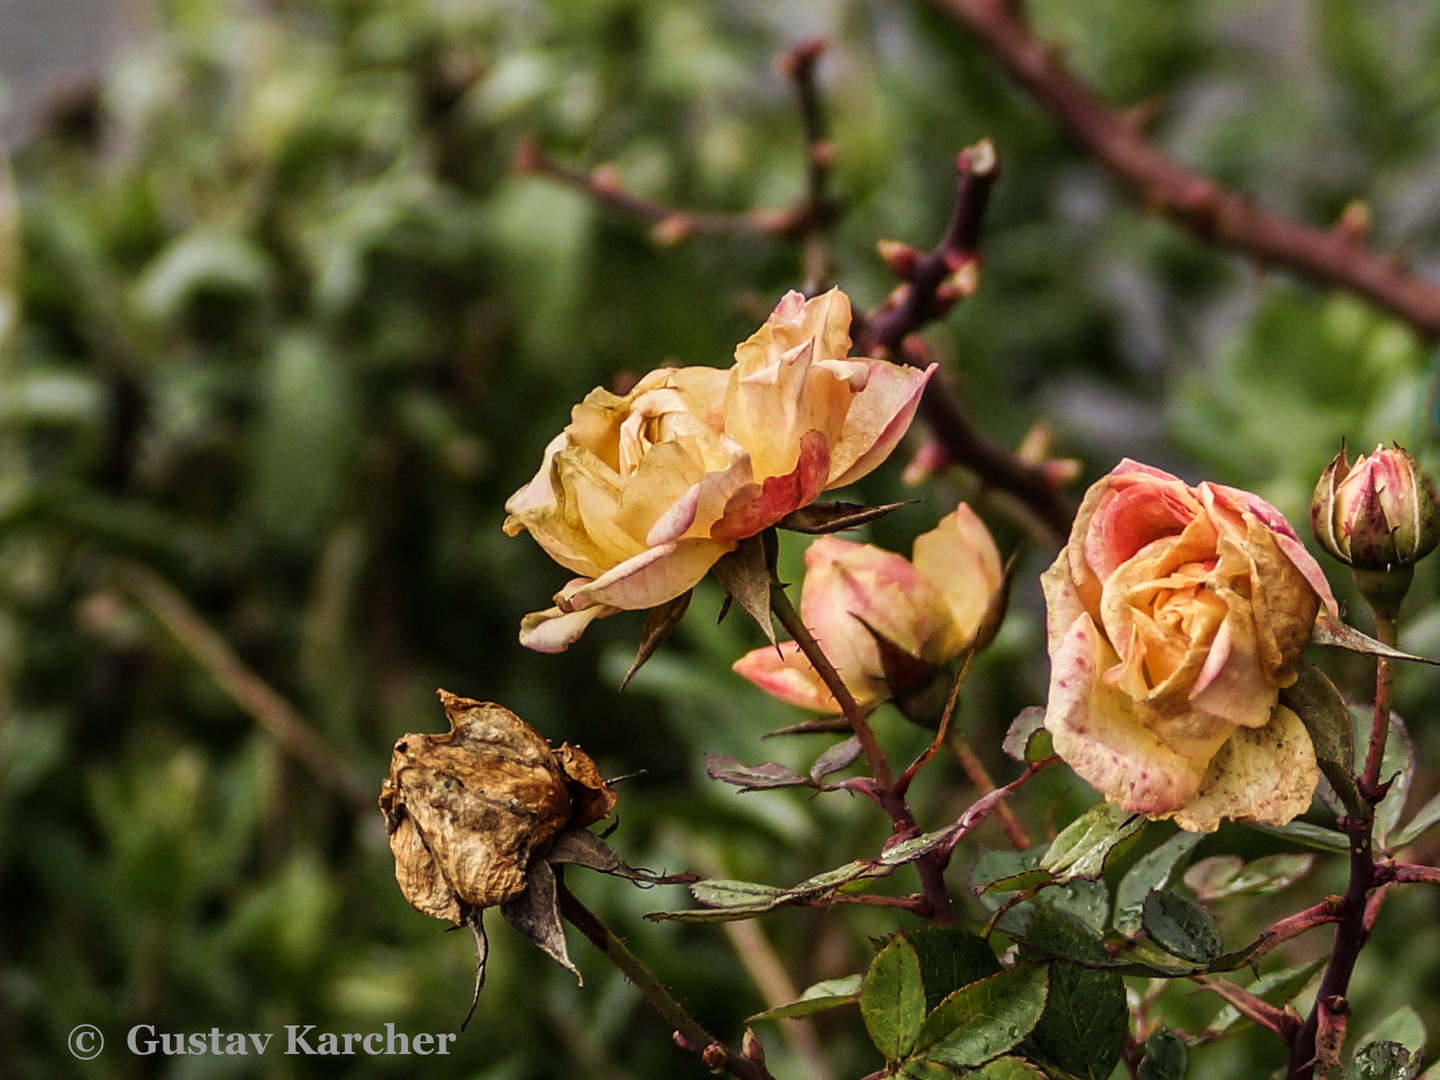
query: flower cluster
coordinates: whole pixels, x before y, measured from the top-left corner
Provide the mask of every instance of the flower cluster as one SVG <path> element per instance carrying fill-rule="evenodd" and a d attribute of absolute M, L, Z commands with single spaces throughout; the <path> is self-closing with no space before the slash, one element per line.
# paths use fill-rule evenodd
<path fill-rule="evenodd" d="M 620 611 L 656 607 L 688 591 L 726 552 L 832 489 L 856 481 L 882 462 L 905 433 L 931 372 L 848 355 L 851 307 L 844 293 L 835 290 L 808 301 L 794 291 L 785 296 L 760 330 L 737 348 L 733 368 L 687 367 L 653 370 L 623 397 L 596 388 L 573 410 L 571 423 L 547 448 L 538 475 L 507 502 L 506 533 L 528 531 L 553 559 L 578 575 L 555 596 L 555 607 L 527 616 L 522 624 L 521 643 L 542 652 L 561 652 L 577 639 L 592 620 Z"/>

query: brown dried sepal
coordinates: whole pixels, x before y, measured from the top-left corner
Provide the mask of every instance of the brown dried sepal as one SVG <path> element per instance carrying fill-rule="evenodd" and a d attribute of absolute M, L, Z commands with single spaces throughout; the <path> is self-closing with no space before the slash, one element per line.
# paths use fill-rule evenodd
<path fill-rule="evenodd" d="M 557 753 L 544 738 L 512 712 L 496 704 L 475 701 L 440 690 L 439 694 L 452 729 L 445 735 L 407 734 L 397 741 L 380 799 L 396 864 L 396 880 L 411 905 L 428 915 L 461 924 L 467 908 L 483 908 L 505 903 L 524 892 L 531 860 L 544 853 L 562 829 L 592 823 L 607 815 L 615 799 L 587 754 L 567 744 Z"/>
<path fill-rule="evenodd" d="M 605 780 L 593 760 L 582 749 L 566 742 L 553 754 L 566 779 L 572 809 L 567 829 L 583 829 L 609 817 L 619 796 Z"/>

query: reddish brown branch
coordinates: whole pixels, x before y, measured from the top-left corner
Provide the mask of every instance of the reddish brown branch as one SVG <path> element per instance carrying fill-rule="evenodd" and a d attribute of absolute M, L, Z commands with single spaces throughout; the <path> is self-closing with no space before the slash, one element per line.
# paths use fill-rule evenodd
<path fill-rule="evenodd" d="M 1263 956 L 1282 943 L 1319 926 L 1340 921 L 1345 915 L 1345 905 L 1341 896 L 1330 897 L 1311 907 L 1279 921 L 1261 935 L 1258 944 L 1251 950 L 1247 959 L 1253 965 Z"/>
<path fill-rule="evenodd" d="M 1392 880 L 1397 883 L 1418 883 L 1436 885 L 1440 885 L 1440 868 L 1422 865 L 1403 863 L 1399 863 L 1390 868 L 1393 875 Z"/>
<path fill-rule="evenodd" d="M 1287 1042 L 1292 1039 L 1301 1022 L 1293 1015 L 1266 1002 L 1254 994 L 1222 978 L 1205 975 L 1190 976 L 1194 982 L 1215 993 L 1231 1005 L 1244 1016 L 1274 1032 Z"/>
<path fill-rule="evenodd" d="M 1367 814 L 1359 819 L 1344 818 L 1342 822 L 1351 843 L 1349 876 L 1346 893 L 1339 903 L 1340 918 L 1335 936 L 1330 960 L 1322 977 L 1315 1003 L 1305 1022 L 1291 1040 L 1287 1080 L 1307 1080 L 1314 1075 L 1318 1055 L 1326 1048 L 1321 1036 L 1333 1033 L 1333 1027 L 1344 1013 L 1336 1004 L 1344 1002 L 1355 965 L 1370 935 L 1366 917 L 1370 890 L 1384 881 L 1389 871 L 1379 871 L 1373 859 L 1372 842 L 1373 817 Z"/>
<path fill-rule="evenodd" d="M 1440 336 L 1440 286 L 1414 273 L 1396 258 L 1365 248 L 1353 229 L 1320 229 L 1263 209 L 1250 199 L 1196 173 L 1146 140 L 1124 113 L 1112 108 L 1067 68 L 1056 48 L 1038 38 L 1015 5 L 994 0 L 930 0 L 933 6 L 973 32 L 1004 67 L 1103 168 L 1135 191 L 1145 205 L 1174 219 L 1198 237 L 1327 284 L 1351 290 L 1407 321 L 1418 331 L 1430 337 Z"/>
<path fill-rule="evenodd" d="M 977 288 L 980 263 L 979 234 L 993 186 L 1001 172 L 994 146 L 985 140 L 961 152 L 956 161 L 957 183 L 954 207 L 944 236 L 933 250 L 924 255 L 899 245 L 889 245 L 888 263 L 902 277 L 902 284 L 877 311 L 857 323 L 854 333 L 858 351 L 868 355 L 887 355 L 921 367 L 929 363 L 922 344 L 912 335 L 945 314 Z M 1052 540 L 1058 543 L 1068 534 L 1073 514 L 1060 495 L 1055 475 L 1041 464 L 1030 464 L 986 437 L 972 425 L 947 379 L 931 378 L 919 410 L 951 461 L 975 472 L 984 484 L 1014 496 L 1035 515 Z"/>
<path fill-rule="evenodd" d="M 603 166 L 589 172 L 567 166 L 548 156 L 533 139 L 526 139 L 517 150 L 513 162 L 515 171 L 543 176 L 583 193 L 603 204 L 655 223 L 652 238 L 659 244 L 673 244 L 698 233 L 719 234 L 761 233 L 784 237 L 804 236 L 818 212 L 807 197 L 788 209 L 776 210 L 757 209 L 733 214 L 697 211 L 678 208 L 639 196 L 624 190 L 613 167 Z"/>

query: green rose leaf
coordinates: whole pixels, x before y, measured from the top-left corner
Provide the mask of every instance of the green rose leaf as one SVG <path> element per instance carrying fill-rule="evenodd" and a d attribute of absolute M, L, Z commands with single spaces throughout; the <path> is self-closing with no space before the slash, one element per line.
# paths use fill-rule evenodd
<path fill-rule="evenodd" d="M 1007 1056 L 990 1062 L 980 1069 L 967 1074 L 969 1080 L 1046 1080 L 1044 1073 L 1023 1059 Z"/>
<path fill-rule="evenodd" d="M 1146 1040 L 1145 1053 L 1138 1070 L 1138 1080 L 1184 1080 L 1188 1069 L 1188 1049 L 1183 1039 L 1167 1027 L 1160 1026 Z"/>
<path fill-rule="evenodd" d="M 1324 775 L 1348 812 L 1356 815 L 1362 810 L 1354 772 L 1355 736 L 1348 708 L 1339 692 L 1325 674 L 1312 664 L 1302 660 L 1298 665 L 1296 683 L 1280 692 L 1280 702 L 1299 716 L 1311 738 L 1317 761 Z"/>
<path fill-rule="evenodd" d="M 874 1044 L 887 1061 L 896 1061 L 908 1055 L 914 1046 L 925 1015 L 925 995 L 918 958 L 915 950 L 906 939 L 897 935 L 879 952 L 864 979 L 859 1000 L 863 1020 Z"/>
<path fill-rule="evenodd" d="M 1130 814 L 1107 803 L 1099 803 L 1075 820 L 1058 835 L 1041 861 L 1040 868 L 1049 871 L 1057 880 L 1064 881 L 1077 878 L 1095 880 L 1103 876 L 1108 862 L 1135 841 L 1147 823 L 1143 816 Z"/>
<path fill-rule="evenodd" d="M 1223 942 L 1213 918 L 1205 908 L 1181 894 L 1170 891 L 1153 891 L 1146 896 L 1142 911 L 1142 921 L 1145 931 L 1156 944 L 1170 954 L 1197 964 L 1211 964 L 1223 953 Z"/>
<path fill-rule="evenodd" d="M 1118 932 L 1128 937 L 1135 937 L 1142 929 L 1141 912 L 1146 895 L 1152 890 L 1163 889 L 1168 885 L 1177 866 L 1206 838 L 1206 834 L 1183 831 L 1178 832 L 1137 862 L 1120 881 L 1116 891 L 1114 926 Z"/>
<path fill-rule="evenodd" d="M 1185 873 L 1184 882 L 1203 902 L 1248 895 L 1267 895 L 1285 888 L 1307 873 L 1313 864 L 1314 856 L 1300 853 L 1282 853 L 1245 863 L 1237 856 L 1218 856 L 1197 862 Z"/>
<path fill-rule="evenodd" d="M 944 925 L 923 927 L 905 931 L 904 935 L 916 952 L 925 991 L 925 1006 L 927 1013 L 955 991 L 1001 971 L 1002 967 L 989 943 L 978 935 L 961 926 Z"/>
<path fill-rule="evenodd" d="M 962 988 L 947 996 L 925 1019 L 915 1043 L 926 1059 L 957 1068 L 977 1066 L 1014 1047 L 1034 1029 L 1044 1011 L 1048 994 L 1049 967 L 1041 964 L 1021 964 Z"/>
<path fill-rule="evenodd" d="M 800 1017 L 809 1015 L 844 1005 L 858 1002 L 864 977 L 860 973 L 819 982 L 804 990 L 795 1002 L 767 1010 L 749 1017 L 746 1022 Z"/>
<path fill-rule="evenodd" d="M 1044 1014 L 1022 1049 L 1026 1056 L 1053 1065 L 1080 1080 L 1107 1080 L 1121 1057 L 1130 1022 L 1123 980 L 1118 971 L 1082 967 L 1069 963 L 1057 962 L 1050 965 L 1050 990 Z M 1100 964 L 1122 963 L 1108 956 L 1099 936 L 1073 918 L 1037 902 L 1022 937 L 1023 956 L 1033 952 L 1052 957 L 1072 957 L 1081 962 Z"/>
<path fill-rule="evenodd" d="M 1370 1042 L 1360 1049 L 1342 1073 L 1341 1080 L 1411 1080 L 1417 1074 L 1420 1062 L 1420 1055 L 1414 1055 L 1400 1043 L 1389 1041 Z"/>

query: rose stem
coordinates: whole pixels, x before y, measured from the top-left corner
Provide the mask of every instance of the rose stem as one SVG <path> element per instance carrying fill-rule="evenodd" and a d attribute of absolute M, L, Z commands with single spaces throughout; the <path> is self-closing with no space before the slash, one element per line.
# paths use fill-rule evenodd
<path fill-rule="evenodd" d="M 666 989 L 655 976 L 596 915 L 574 897 L 564 885 L 559 884 L 558 895 L 561 912 L 636 988 L 665 1021 L 674 1027 L 677 1043 L 701 1057 L 709 1068 L 727 1072 L 741 1080 L 776 1080 L 764 1065 L 737 1053 L 705 1031 Z"/>
<path fill-rule="evenodd" d="M 952 749 L 968 778 L 982 797 L 997 789 L 983 763 L 966 742 L 956 736 L 951 739 Z M 1013 846 L 1018 850 L 1023 851 L 1029 848 L 1032 842 L 1026 830 L 1005 801 L 996 804 L 995 812 Z"/>
<path fill-rule="evenodd" d="M 920 258 L 907 279 L 902 301 L 870 314 L 853 328 L 857 351 L 865 355 L 883 355 L 921 367 L 928 361 L 916 351 L 906 347 L 907 338 L 946 313 L 956 299 L 941 300 L 936 294 L 963 268 L 979 269 L 979 234 L 993 187 L 1002 171 L 993 144 L 985 140 L 959 153 L 956 162 L 957 183 L 951 219 L 938 246 Z M 1048 540 L 1058 544 L 1070 531 L 1073 513 L 1060 496 L 1054 482 L 1041 465 L 1024 462 L 976 429 L 963 409 L 953 388 L 942 372 L 927 385 L 919 411 L 951 459 L 976 473 L 986 485 L 1008 492 L 1030 509 L 1045 528 Z"/>
<path fill-rule="evenodd" d="M 1377 658 L 1375 703 L 1370 740 L 1360 786 L 1361 793 L 1374 804 L 1384 795 L 1379 789 L 1379 781 L 1388 734 L 1391 709 L 1393 674 L 1392 659 L 1381 656 Z M 1376 610 L 1377 637 L 1383 644 L 1394 647 L 1398 642 L 1396 617 Z"/>
<path fill-rule="evenodd" d="M 1343 917 L 1337 928 L 1331 957 L 1310 1013 L 1291 1046 L 1288 1079 L 1305 1080 L 1313 1076 L 1316 1056 L 1316 1037 L 1325 1003 L 1344 998 L 1359 954 L 1370 936 L 1365 919 L 1367 895 L 1375 880 L 1371 832 L 1374 816 L 1368 812 L 1358 821 L 1347 817 L 1343 822 L 1351 844 L 1349 881 L 1342 902 Z"/>
<path fill-rule="evenodd" d="M 877 800 L 893 822 L 892 839 L 909 837 L 918 833 L 918 827 L 904 795 L 897 788 L 897 781 L 889 762 L 874 733 L 845 684 L 791 602 L 783 587 L 771 584 L 771 609 L 819 675 L 836 700 L 860 744 L 877 789 Z M 932 852 L 915 861 L 925 897 L 934 905 L 933 920 L 943 923 L 958 922 L 943 879 L 944 859 Z"/>
<path fill-rule="evenodd" d="M 1368 808 L 1358 819 L 1348 816 L 1341 820 L 1351 844 L 1349 881 L 1342 904 L 1344 916 L 1337 929 L 1332 954 L 1310 1014 L 1291 1048 L 1289 1080 L 1305 1080 L 1315 1073 L 1316 1039 L 1323 1012 L 1345 997 L 1359 955 L 1371 933 L 1366 917 L 1368 892 L 1379 883 L 1373 856 L 1373 807 L 1384 796 L 1379 781 L 1389 726 L 1392 686 L 1391 660 L 1382 656 L 1377 658 L 1375 709 L 1365 764 L 1358 786 Z M 1383 643 L 1394 647 L 1398 639 L 1395 615 L 1376 609 L 1377 637 Z"/>

